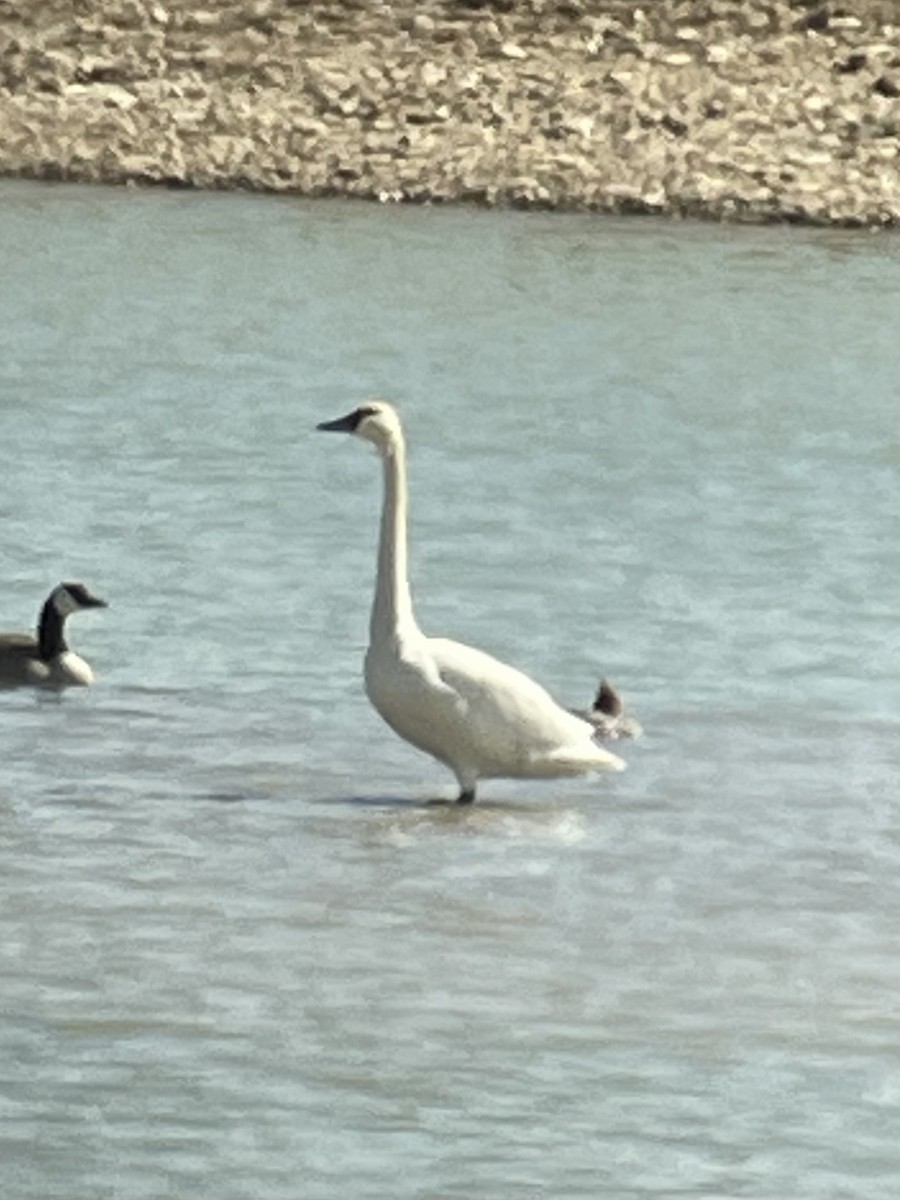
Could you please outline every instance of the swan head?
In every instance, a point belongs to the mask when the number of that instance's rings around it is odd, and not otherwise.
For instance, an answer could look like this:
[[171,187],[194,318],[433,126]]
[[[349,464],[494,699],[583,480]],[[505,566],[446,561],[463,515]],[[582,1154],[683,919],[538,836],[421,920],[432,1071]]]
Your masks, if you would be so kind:
[[397,412],[390,404],[380,401],[369,401],[344,416],[330,421],[321,422],[317,426],[318,431],[351,433],[370,442],[383,454],[391,454],[403,441],[402,427]]
[[82,582],[65,582],[58,585],[50,595],[48,602],[56,611],[60,618],[64,619],[76,612],[92,608],[107,607],[107,602],[93,594]]

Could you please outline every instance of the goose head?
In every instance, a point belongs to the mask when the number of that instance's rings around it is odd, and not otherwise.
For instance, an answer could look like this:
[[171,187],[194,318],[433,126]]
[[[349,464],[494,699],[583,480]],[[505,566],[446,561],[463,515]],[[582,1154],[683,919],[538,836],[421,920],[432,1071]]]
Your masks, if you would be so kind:
[[64,619],[74,613],[90,608],[107,607],[107,602],[93,594],[82,582],[65,582],[58,585],[53,591],[48,599],[47,603],[53,607],[60,618]]
[[[53,589],[42,607],[38,624],[38,643],[40,658],[47,662],[57,659],[68,651],[64,630],[67,618],[75,613],[88,609],[107,607],[107,603],[92,593],[82,582],[63,582]],[[91,682],[92,674],[89,667],[79,661],[77,683]]]
[[398,414],[390,404],[380,401],[369,401],[342,417],[319,423],[317,427],[318,431],[351,433],[372,443],[381,454],[390,455],[403,440],[402,428]]

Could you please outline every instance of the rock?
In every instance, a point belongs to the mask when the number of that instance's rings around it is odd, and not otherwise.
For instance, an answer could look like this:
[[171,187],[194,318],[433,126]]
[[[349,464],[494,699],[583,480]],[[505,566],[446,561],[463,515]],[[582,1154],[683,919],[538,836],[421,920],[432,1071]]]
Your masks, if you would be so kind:
[[794,24],[794,28],[800,31],[809,31],[822,32],[828,29],[830,22],[830,10],[826,4],[814,10],[799,17]]
[[860,71],[867,65],[868,59],[864,51],[850,53],[846,58],[835,61],[835,70],[843,74],[854,74]]
[[160,0],[112,0],[73,7],[48,0],[47,4],[9,7],[0,54],[0,169],[10,173],[116,181],[133,180],[432,201],[688,214],[723,219],[900,223],[900,174],[897,169],[900,81],[894,9],[886,0],[828,0],[655,0],[639,5],[629,0],[395,0],[390,5],[354,0],[201,0],[180,6]]
[[416,38],[427,38],[433,35],[436,27],[433,18],[423,13],[417,13],[413,16],[410,26],[410,31]]
[[895,98],[900,97],[900,85],[892,78],[886,75],[880,75],[873,85],[873,91],[879,95],[888,98]]

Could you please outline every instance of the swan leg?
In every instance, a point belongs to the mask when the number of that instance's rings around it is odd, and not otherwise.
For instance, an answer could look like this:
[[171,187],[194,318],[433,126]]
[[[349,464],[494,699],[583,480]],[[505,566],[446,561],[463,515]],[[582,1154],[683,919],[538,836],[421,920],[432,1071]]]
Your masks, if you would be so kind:
[[463,805],[471,805],[475,800],[476,793],[474,785],[470,787],[462,787],[456,803]]

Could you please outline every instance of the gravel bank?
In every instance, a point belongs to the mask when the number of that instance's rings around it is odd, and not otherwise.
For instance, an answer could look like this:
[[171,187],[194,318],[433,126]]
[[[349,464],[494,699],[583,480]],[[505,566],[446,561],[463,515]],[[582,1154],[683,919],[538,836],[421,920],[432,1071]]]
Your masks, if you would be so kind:
[[425,202],[455,201],[620,212],[647,212],[734,220],[886,225],[900,222],[900,1],[850,0],[840,5],[808,0],[524,0],[345,0],[72,0],[0,1],[0,173],[37,178],[254,189]]

